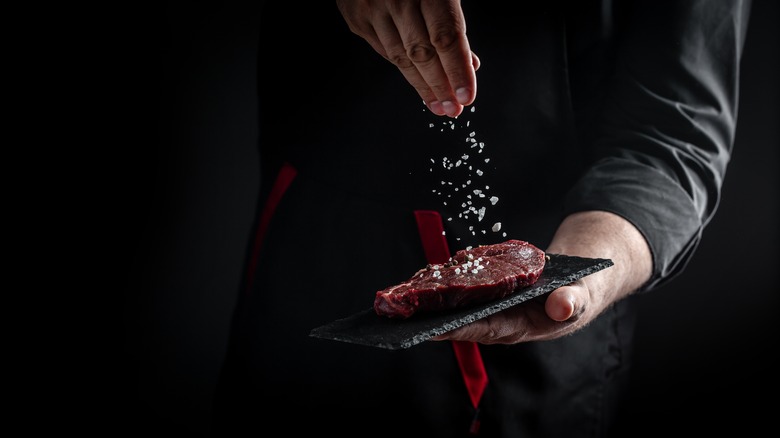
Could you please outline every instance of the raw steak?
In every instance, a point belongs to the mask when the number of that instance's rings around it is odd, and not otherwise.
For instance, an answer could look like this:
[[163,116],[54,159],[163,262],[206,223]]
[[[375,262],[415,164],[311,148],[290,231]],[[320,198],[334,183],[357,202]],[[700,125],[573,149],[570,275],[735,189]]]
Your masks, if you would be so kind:
[[545,265],[545,253],[530,243],[518,240],[510,240],[497,244],[480,246],[472,249],[460,250],[444,265],[429,265],[415,273],[409,280],[376,292],[374,307],[376,314],[394,318],[407,318],[417,312],[446,310],[473,304],[485,302],[507,296],[520,288],[534,284],[542,273]]

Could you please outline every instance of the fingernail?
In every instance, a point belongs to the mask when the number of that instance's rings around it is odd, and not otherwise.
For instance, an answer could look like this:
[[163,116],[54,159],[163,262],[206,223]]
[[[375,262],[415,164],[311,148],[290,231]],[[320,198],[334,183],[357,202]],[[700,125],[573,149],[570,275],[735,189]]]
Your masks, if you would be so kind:
[[469,103],[470,98],[468,90],[466,88],[462,87],[463,88],[458,88],[455,93],[456,95],[457,100],[461,105],[465,105]]
[[444,112],[449,116],[452,117],[456,116],[457,114],[458,109],[455,104],[449,101],[443,101],[442,104]]
[[441,102],[437,101],[433,101],[428,104],[429,109],[436,115],[442,116],[446,114],[445,110]]
[[576,319],[582,311],[582,309],[578,307],[575,299],[573,295],[568,297],[568,300],[571,306],[571,310],[569,316],[565,319],[572,319],[572,318]]

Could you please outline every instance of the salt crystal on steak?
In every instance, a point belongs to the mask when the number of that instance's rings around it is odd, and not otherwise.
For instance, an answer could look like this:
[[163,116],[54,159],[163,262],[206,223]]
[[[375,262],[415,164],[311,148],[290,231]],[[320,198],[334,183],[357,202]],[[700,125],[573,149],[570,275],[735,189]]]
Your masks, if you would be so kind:
[[418,312],[441,311],[489,301],[504,297],[524,287],[534,284],[542,274],[545,264],[545,253],[534,245],[520,240],[508,240],[501,243],[460,250],[446,264],[437,266],[438,271],[430,267],[419,270],[409,280],[376,292],[374,310],[378,315],[394,318],[407,318]]

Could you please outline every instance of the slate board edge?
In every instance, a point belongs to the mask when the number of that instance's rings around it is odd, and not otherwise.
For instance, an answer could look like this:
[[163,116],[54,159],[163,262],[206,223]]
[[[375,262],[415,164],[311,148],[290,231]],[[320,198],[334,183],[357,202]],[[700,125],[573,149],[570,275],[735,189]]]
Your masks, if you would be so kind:
[[405,349],[423,342],[441,334],[448,332],[470,323],[534,298],[542,295],[586,276],[613,265],[612,261],[605,258],[602,262],[571,274],[551,281],[542,287],[530,289],[524,292],[507,297],[480,311],[472,313],[464,317],[450,323],[446,323],[439,328],[434,328],[425,333],[421,333],[405,341],[396,344],[384,343],[389,347],[382,347],[387,348],[397,344],[396,348]]
[[435,336],[448,332],[457,328],[546,293],[584,277],[614,265],[611,259],[590,259],[595,263],[563,277],[556,278],[541,287],[534,288],[505,298],[481,310],[473,312],[437,327],[419,333],[396,343],[376,341],[371,342],[357,341],[354,337],[340,336],[336,333],[326,330],[336,323],[348,320],[357,316],[372,312],[371,308],[353,315],[316,328],[311,330],[310,336],[325,339],[393,350],[406,349],[430,339]]

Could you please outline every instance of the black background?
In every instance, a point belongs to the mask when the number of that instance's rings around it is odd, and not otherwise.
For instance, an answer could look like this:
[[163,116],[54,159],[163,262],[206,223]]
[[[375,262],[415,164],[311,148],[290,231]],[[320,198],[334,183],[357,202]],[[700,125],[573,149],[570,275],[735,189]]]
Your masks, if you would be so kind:
[[[226,345],[229,324],[250,236],[259,180],[256,118],[258,103],[257,76],[274,61],[257,57],[260,2],[213,4],[202,2],[168,2],[144,16],[124,39],[127,50],[119,67],[126,83],[111,84],[136,107],[122,133],[130,145],[118,159],[116,198],[121,199],[116,208],[112,243],[121,249],[109,272],[123,290],[121,327],[119,365],[106,382],[114,398],[112,431],[150,431],[177,436],[207,436],[210,427],[211,401]],[[624,418],[631,436],[667,435],[670,431],[697,434],[755,431],[773,427],[777,403],[776,329],[778,250],[779,125],[778,4],[772,0],[758,0],[754,4],[743,61],[741,100],[736,144],[725,182],[721,205],[687,271],[670,285],[641,298],[633,397]]]

